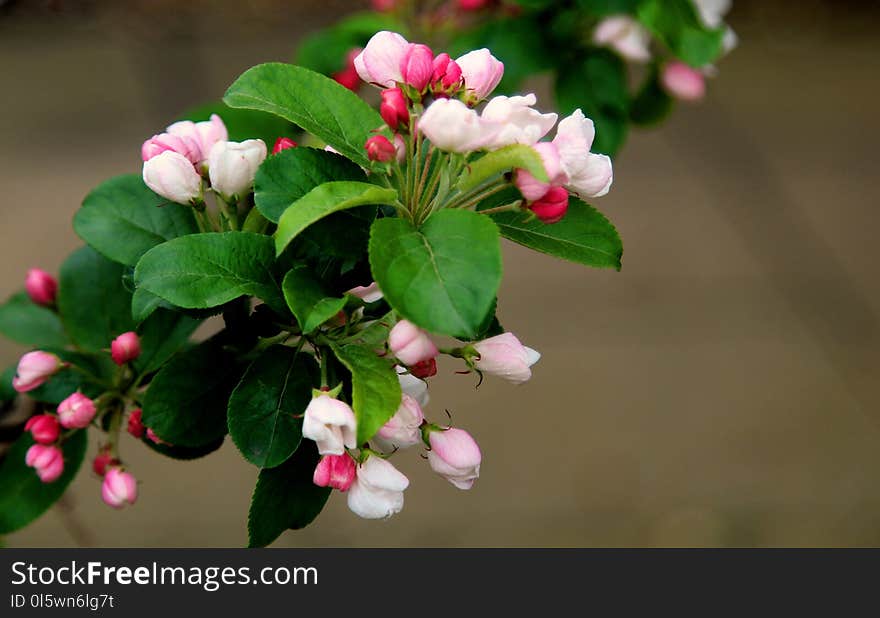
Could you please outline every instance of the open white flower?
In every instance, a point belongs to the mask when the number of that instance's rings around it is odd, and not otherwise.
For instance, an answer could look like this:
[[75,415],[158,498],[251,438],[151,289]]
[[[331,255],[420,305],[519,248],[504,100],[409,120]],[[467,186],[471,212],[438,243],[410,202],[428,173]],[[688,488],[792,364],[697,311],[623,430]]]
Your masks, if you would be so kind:
[[560,122],[557,128],[557,134],[553,141],[557,148],[563,169],[568,177],[568,182],[565,186],[573,193],[583,197],[600,197],[608,193],[613,181],[613,168],[609,156],[590,152],[595,135],[594,123],[578,109],[571,115]]
[[369,457],[357,470],[357,478],[348,491],[347,503],[350,509],[360,517],[368,519],[381,519],[389,517],[401,511],[404,504],[404,490],[409,486],[409,480],[388,461],[375,455]]
[[537,101],[535,94],[530,94],[523,96],[496,96],[488,102],[481,115],[481,120],[489,126],[497,126],[498,130],[489,145],[489,149],[496,149],[516,143],[529,145],[533,145],[551,130],[555,124],[558,117],[556,113],[543,114],[533,108]]

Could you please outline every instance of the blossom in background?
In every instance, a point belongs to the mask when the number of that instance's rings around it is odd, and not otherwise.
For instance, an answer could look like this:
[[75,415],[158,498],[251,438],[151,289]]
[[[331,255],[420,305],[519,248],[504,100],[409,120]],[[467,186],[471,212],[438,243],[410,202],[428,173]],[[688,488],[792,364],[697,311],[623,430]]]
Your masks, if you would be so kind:
[[672,61],[664,64],[660,77],[660,82],[664,90],[671,96],[679,100],[691,102],[698,101],[704,98],[706,91],[706,79],[703,71],[695,69],[684,63],[677,61]]
[[650,46],[651,36],[647,29],[636,20],[628,15],[615,15],[602,19],[593,31],[593,42],[599,46],[611,48],[624,58],[633,62],[641,63],[649,61],[651,57]]

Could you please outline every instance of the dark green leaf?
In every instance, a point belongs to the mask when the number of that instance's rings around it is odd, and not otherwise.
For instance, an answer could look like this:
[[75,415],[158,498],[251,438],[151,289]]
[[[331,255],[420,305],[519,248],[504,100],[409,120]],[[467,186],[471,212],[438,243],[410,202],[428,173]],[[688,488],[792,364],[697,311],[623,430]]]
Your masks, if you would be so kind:
[[150,384],[143,402],[143,421],[145,426],[149,427],[164,441],[177,446],[196,448],[215,442],[227,433],[226,413],[229,396],[240,375],[234,356],[220,346],[207,342],[177,354],[158,372]]
[[166,444],[156,444],[147,437],[143,437],[142,441],[147,447],[156,452],[169,458],[184,461],[188,461],[201,458],[216,451],[223,445],[224,437],[221,437],[214,441],[203,446],[194,448],[177,446]]
[[312,397],[312,390],[319,382],[319,373],[317,365],[311,356],[299,353],[293,348],[277,345],[267,349],[250,366],[230,397],[228,408],[228,424],[231,437],[246,459],[259,467],[272,468],[281,464],[295,452],[300,444],[302,423],[300,418]]
[[501,279],[501,258],[498,229],[489,218],[467,210],[442,210],[432,215],[418,230],[407,220],[392,218],[378,220],[373,224],[369,249],[372,271],[389,304],[404,317],[429,331],[471,340],[477,333],[495,298]]
[[614,226],[598,210],[571,196],[566,216],[559,222],[554,224],[545,224],[523,212],[505,212],[491,215],[504,237],[537,251],[567,260],[595,267],[620,269],[623,249],[621,240]]
[[132,295],[123,284],[124,266],[107,259],[88,246],[74,252],[61,267],[58,300],[60,317],[70,338],[80,347],[90,351],[108,350],[112,340],[121,333],[134,330],[135,325],[131,315],[131,303]]
[[194,309],[204,309],[218,306],[240,297],[250,295],[258,297],[282,314],[287,310],[278,284],[273,273],[274,257],[272,238],[263,235],[241,232],[227,232],[190,235],[169,241],[150,250],[142,257],[135,270],[135,281],[137,285],[179,307]]
[[147,250],[170,239],[198,232],[191,207],[172,203],[152,192],[144,183],[140,175],[125,175],[113,178],[100,185],[86,197],[81,208],[74,217],[74,230],[87,243],[109,259],[133,267]]
[[6,303],[0,305],[0,333],[12,340],[25,345],[36,347],[64,347],[69,343],[60,320],[55,312],[32,302],[25,292],[14,294]]
[[623,14],[634,14],[642,0],[577,0],[577,6],[591,15],[599,17]]
[[40,516],[59,499],[75,476],[83,460],[87,446],[87,432],[82,430],[74,433],[65,441],[62,448],[64,456],[64,471],[58,479],[51,483],[44,483],[39,479],[34,470],[25,464],[25,456],[28,450],[34,443],[29,433],[23,434],[8,451],[0,464],[0,534],[7,534],[22,528]]
[[323,508],[331,492],[330,487],[318,487],[312,482],[314,470],[320,458],[314,443],[307,440],[286,462],[275,468],[265,469],[260,472],[249,510],[248,525],[249,547],[264,547],[276,540],[286,529],[301,529],[313,521]]
[[656,66],[648,75],[632,103],[630,110],[630,118],[634,124],[646,126],[657,124],[666,118],[672,109],[673,105],[673,100],[662,87],[659,81],[659,71]]
[[310,225],[333,213],[359,206],[370,205],[393,204],[397,199],[397,192],[392,189],[379,187],[365,182],[342,181],[326,182],[316,187],[285,210],[279,221],[275,237],[276,253],[280,255],[291,241]]
[[271,221],[277,223],[283,212],[291,205],[317,186],[330,181],[365,181],[366,177],[362,169],[356,164],[337,154],[318,149],[303,147],[297,147],[284,150],[268,158],[258,169],[255,180],[255,204],[262,214]]
[[400,405],[402,396],[400,385],[392,360],[380,357],[371,349],[358,345],[347,345],[333,347],[336,358],[350,371],[352,378],[352,405],[357,421],[357,440],[359,445],[369,441],[374,435],[394,414]]
[[371,166],[363,146],[373,130],[383,125],[380,115],[361,98],[330,78],[301,67],[280,63],[268,63],[253,67],[240,76],[228,89],[223,101],[231,107],[261,110],[283,117],[323,140],[341,154],[366,167]]
[[133,295],[131,311],[133,320],[137,323],[140,323],[147,319],[151,314],[159,308],[174,309],[172,304],[142,288],[136,288]]
[[303,333],[309,334],[322,324],[336,315],[342,310],[346,303],[346,298],[336,298],[327,293],[307,268],[299,267],[288,272],[283,281],[282,288],[289,307],[297,319]]
[[175,312],[164,309],[160,309],[155,312],[138,327],[141,343],[141,354],[134,363],[135,369],[140,373],[149,373],[157,370],[180,349],[187,344],[189,338],[199,325],[200,320]]

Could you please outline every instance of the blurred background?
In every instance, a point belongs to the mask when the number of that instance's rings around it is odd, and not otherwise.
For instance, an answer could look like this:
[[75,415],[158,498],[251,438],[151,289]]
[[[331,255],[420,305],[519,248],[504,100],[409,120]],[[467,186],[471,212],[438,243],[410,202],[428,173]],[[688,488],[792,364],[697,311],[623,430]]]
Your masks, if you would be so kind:
[[[480,480],[471,492],[461,492],[435,476],[416,454],[397,458],[412,482],[403,512],[389,521],[369,522],[353,516],[338,493],[312,527],[283,535],[275,546],[775,546],[880,544],[880,298],[876,171],[880,124],[877,115],[880,9],[875,2],[736,0],[728,20],[740,37],[740,46],[724,60],[703,104],[680,107],[660,130],[634,132],[615,164],[615,189],[597,204],[615,222],[625,243],[622,273],[584,269],[507,244],[499,314],[504,325],[544,354],[531,382],[516,388],[489,378],[475,391],[473,377],[454,375],[452,363],[442,365],[432,388],[431,417],[441,418],[445,408],[480,441],[485,457]],[[35,1],[0,2],[0,176],[2,180],[0,297],[20,290],[28,266],[54,271],[79,243],[70,219],[87,191],[112,175],[140,171],[139,145],[188,107],[219,98],[238,73],[258,62],[290,59],[301,36],[367,4],[354,1]],[[162,458],[129,439],[123,453],[142,484],[137,506],[117,513],[100,502],[100,482],[84,468],[64,503],[4,542],[9,546],[244,546],[247,509],[257,470],[241,458],[231,443],[203,460],[181,463]],[[1,366],[12,364],[23,351],[7,341],[0,343]]]

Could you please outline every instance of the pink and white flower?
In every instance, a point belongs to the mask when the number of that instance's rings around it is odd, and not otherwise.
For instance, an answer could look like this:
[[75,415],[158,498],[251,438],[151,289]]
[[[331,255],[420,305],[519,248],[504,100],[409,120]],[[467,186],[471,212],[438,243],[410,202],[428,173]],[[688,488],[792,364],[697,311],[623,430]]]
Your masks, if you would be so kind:
[[528,381],[531,376],[531,368],[540,358],[540,353],[523,345],[513,333],[508,332],[474,343],[473,347],[478,355],[473,361],[475,368],[481,372],[504,378],[513,383],[522,383]]
[[112,467],[106,470],[102,486],[102,499],[107,505],[117,509],[120,509],[127,505],[132,505],[136,502],[138,495],[137,483],[133,475],[124,471],[118,467]]
[[203,163],[207,160],[214,145],[219,142],[228,140],[228,131],[222,119],[216,114],[212,114],[209,120],[197,122],[187,120],[177,122],[167,127],[167,132],[182,139],[188,144],[197,147],[199,157],[195,164]]
[[488,49],[484,48],[469,52],[456,59],[456,63],[460,69],[466,91],[466,96],[469,103],[474,104],[485,99],[493,92],[500,82],[504,74],[504,64],[492,55]]
[[60,426],[57,417],[49,414],[41,414],[30,417],[25,425],[25,431],[30,432],[34,441],[40,444],[47,445],[51,444],[57,441],[60,434]]
[[489,149],[496,149],[516,143],[520,144],[533,145],[550,131],[556,123],[558,117],[556,113],[543,114],[533,108],[537,101],[535,94],[530,94],[523,96],[497,96],[490,100],[482,111],[481,120],[490,126],[497,126],[498,130],[493,137]]
[[492,143],[500,127],[483,122],[478,113],[457,99],[437,99],[427,108],[418,122],[418,129],[439,149],[447,152],[466,153],[486,148]]
[[377,456],[373,455],[357,468],[357,478],[348,491],[348,508],[361,518],[372,519],[380,519],[387,518],[401,511],[404,504],[404,491],[409,485],[409,479],[394,467],[390,462]]
[[187,205],[200,201],[202,196],[202,179],[189,160],[183,155],[172,150],[166,150],[144,162],[142,174],[145,184],[157,194],[172,202]]
[[36,389],[44,383],[52,376],[63,368],[64,364],[59,357],[53,354],[41,351],[33,351],[23,355],[19,361],[12,383],[15,390],[22,393]]
[[541,142],[533,146],[541,158],[550,182],[542,182],[525,169],[517,169],[514,180],[515,184],[526,200],[533,201],[540,199],[547,193],[552,186],[561,186],[567,183],[568,177],[562,167],[562,162],[556,145],[551,142]]
[[117,336],[111,343],[111,357],[116,364],[121,366],[138,358],[141,353],[141,345],[139,336],[134,331],[130,331]]
[[595,135],[594,121],[585,117],[581,110],[577,109],[573,114],[559,122],[556,136],[552,142],[557,148],[562,168],[568,178],[565,185],[571,192],[582,197],[600,197],[607,194],[613,182],[613,170],[610,158],[603,154],[595,154],[590,151]]
[[466,490],[472,487],[480,472],[481,458],[481,452],[479,446],[470,434],[462,429],[450,428],[430,431],[428,438],[430,446],[427,456],[430,465],[433,471],[442,476],[459,489]]
[[70,429],[82,429],[88,427],[96,413],[96,407],[94,403],[91,399],[79,392],[75,392],[62,401],[57,408],[57,412],[60,424],[64,427]]
[[664,66],[660,78],[660,83],[669,95],[681,101],[694,102],[704,98],[706,91],[706,78],[702,71],[695,69],[684,63],[677,61],[671,61]]
[[56,279],[46,271],[37,268],[33,268],[28,270],[25,282],[25,290],[32,302],[42,306],[50,306],[54,304],[57,294],[58,284]]
[[59,478],[63,472],[64,466],[63,451],[57,446],[49,446],[41,444],[35,444],[28,449],[25,458],[25,462],[27,466],[34,468],[38,476],[43,483],[49,483],[53,482]]
[[346,453],[341,455],[325,455],[319,462],[313,474],[313,483],[318,486],[325,487],[331,487],[343,492],[347,491],[355,481],[356,477],[356,464],[353,458]]
[[256,171],[267,156],[267,145],[260,139],[251,139],[241,142],[219,141],[212,147],[208,160],[208,168],[212,189],[227,199],[243,197],[253,186]]
[[302,435],[316,442],[321,455],[341,455],[345,453],[345,448],[353,448],[357,445],[356,440],[356,419],[353,411],[346,403],[334,398],[327,393],[320,393],[313,397],[306,409],[303,421]]
[[593,33],[593,41],[596,45],[611,48],[624,58],[633,62],[643,63],[649,61],[651,57],[650,47],[651,37],[647,29],[632,17],[625,15],[614,15],[600,21]]
[[424,414],[417,400],[408,394],[404,393],[399,407],[394,416],[381,427],[373,439],[383,451],[391,451],[412,446],[421,442],[421,426],[424,421]]
[[436,357],[439,353],[438,349],[426,332],[407,320],[400,320],[389,333],[388,344],[391,351],[404,365],[412,365]]
[[380,31],[371,38],[364,49],[354,60],[355,69],[363,81],[386,88],[391,88],[404,81],[401,71],[401,64],[408,50],[409,43],[404,37],[397,33],[386,31]]

